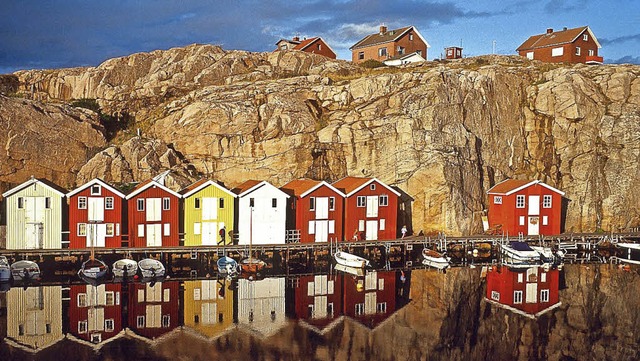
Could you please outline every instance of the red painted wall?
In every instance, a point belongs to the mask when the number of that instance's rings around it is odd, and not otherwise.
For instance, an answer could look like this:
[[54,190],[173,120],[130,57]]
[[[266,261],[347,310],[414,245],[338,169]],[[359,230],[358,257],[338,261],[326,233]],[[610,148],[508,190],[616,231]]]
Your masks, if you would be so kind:
[[[156,302],[139,302],[138,297],[138,290],[142,290],[145,294],[146,300],[146,283],[133,283],[129,284],[128,317],[128,327],[133,330],[136,334],[152,339],[160,336],[172,330],[178,326],[179,322],[179,282],[173,281],[167,282],[159,282],[154,285],[162,287],[162,301]],[[137,327],[137,316],[146,316],[147,305],[157,305],[161,304],[161,316],[169,315],[169,327]],[[165,290],[169,290],[169,299],[165,300]]]
[[[412,29],[396,41],[383,44],[372,45],[367,47],[354,49],[352,51],[352,62],[359,63],[369,59],[373,59],[381,62],[388,59],[399,55],[397,47],[400,46],[405,48],[403,54],[409,54],[420,50],[423,58],[427,59],[427,46],[415,32]],[[387,56],[379,56],[379,48],[387,48]],[[359,59],[359,53],[364,52],[364,59]],[[410,34],[413,34],[413,40],[410,40]]]
[[[395,294],[396,290],[395,283],[395,271],[388,271],[384,272],[377,272],[377,279],[384,279],[384,290],[367,290],[357,291],[357,285],[358,279],[365,281],[363,277],[356,279],[348,276],[344,278],[344,287],[343,314],[357,320],[371,328],[376,326],[395,312],[396,305],[395,302]],[[356,304],[361,303],[365,303],[365,293],[376,292],[376,303],[386,302],[386,312],[367,315],[356,315]],[[377,281],[376,287],[379,281]]]
[[[146,226],[144,237],[138,237],[138,224],[170,224],[170,232],[169,236],[164,236],[164,226],[161,227],[162,233],[162,247],[172,247],[179,246],[179,229],[180,207],[179,198],[158,187],[150,187],[135,196],[127,200],[128,204],[128,225],[129,247],[146,247]],[[161,221],[157,222],[146,222],[146,198],[164,198],[166,197],[170,198],[170,210],[161,210]],[[145,210],[141,211],[137,210],[137,199],[145,199]]]
[[[493,267],[487,274],[487,279],[486,298],[491,300],[492,291],[500,292],[500,300],[496,302],[510,306],[530,314],[535,314],[558,303],[559,301],[559,271],[556,269],[552,269],[546,272],[546,282],[541,282],[541,274],[545,272],[542,267],[537,267],[536,283],[538,284],[537,289],[537,303],[526,303],[526,296],[527,272],[515,272],[505,266]],[[549,289],[549,302],[540,302],[540,291],[544,289]],[[523,291],[523,299],[522,303],[514,304],[514,291]],[[518,274],[523,274],[523,282],[518,282]]]
[[[551,190],[538,184],[535,184],[508,196],[502,195],[502,204],[494,204],[494,194],[489,194],[488,201],[489,205],[488,214],[489,227],[493,228],[502,225],[502,231],[506,234],[515,236],[519,234],[528,235],[528,219],[529,195],[540,195],[539,235],[556,235],[561,233],[562,225],[562,196]],[[525,195],[525,208],[516,208],[516,195]],[[543,208],[542,203],[545,195],[552,195],[552,203],[551,208]],[[548,216],[548,223],[545,227],[542,223],[542,216]],[[524,215],[525,219],[525,224],[520,226],[519,217]]]
[[324,327],[343,314],[343,303],[342,291],[344,275],[342,274],[334,276],[329,275],[328,278],[334,281],[334,290],[333,294],[327,295],[327,304],[333,303],[334,316],[329,316],[325,318],[311,318],[309,311],[309,305],[314,305],[314,296],[308,296],[308,286],[309,282],[314,282],[315,276],[300,276],[298,286],[295,290],[295,315],[297,319],[301,319],[310,324],[320,328]]
[[[369,220],[378,220],[378,229],[380,219],[385,219],[385,230],[382,231],[378,230],[378,240],[389,240],[396,239],[398,231],[397,220],[398,200],[398,196],[379,183],[374,181],[356,193],[346,198],[345,203],[344,220],[344,239],[352,242],[354,231],[358,229],[359,224],[359,220]],[[379,196],[381,195],[388,195],[388,206],[379,206],[378,211],[378,217],[370,218],[366,218],[366,207],[357,207],[357,196]],[[360,233],[359,240],[365,240],[365,235],[366,229]],[[370,190],[370,184],[376,184],[376,190]]]
[[317,54],[322,55],[328,57],[332,59],[336,59],[336,54],[331,51],[329,47],[322,39],[318,39],[311,44],[303,50],[305,52]]
[[[594,56],[598,56],[598,49],[597,45],[591,36],[589,35],[588,40],[584,41],[581,34],[575,42],[568,44],[547,47],[523,51],[519,51],[519,55],[526,57],[528,52],[533,51],[535,60],[540,60],[546,62],[558,63],[562,62],[573,63],[586,63],[589,54],[589,50],[594,50]],[[552,49],[562,47],[564,48],[562,56],[552,56]],[[575,55],[576,47],[581,47],[580,55]]]
[[[126,220],[126,217],[123,211],[124,200],[120,197],[105,187],[101,187],[101,195],[91,195],[91,188],[90,186],[80,192],[73,195],[69,199],[69,247],[75,249],[82,248],[86,248],[87,241],[86,236],[77,236],[78,223],[88,223],[88,207],[85,209],[78,209],[78,197],[99,198],[114,197],[114,206],[112,210],[104,209],[104,223],[114,223],[114,236],[105,238],[105,248],[117,248],[121,247],[122,236]],[[118,228],[115,224],[119,224],[120,233],[119,235],[115,232]]]
[[295,220],[290,229],[299,229],[301,233],[300,243],[315,243],[315,234],[309,234],[309,220],[315,220],[315,210],[310,211],[310,198],[315,197],[335,197],[335,203],[334,210],[329,210],[327,219],[335,221],[335,233],[328,235],[329,239],[333,239],[341,241],[344,239],[343,224],[344,198],[339,194],[325,185],[322,185],[311,193],[302,198],[292,196],[289,201],[288,213],[288,217]]
[[104,319],[114,319],[114,327],[113,331],[94,331],[82,333],[78,333],[78,325],[80,321],[88,321],[88,316],[89,308],[99,308],[97,307],[78,307],[78,294],[87,293],[87,285],[70,285],[70,291],[69,314],[68,312],[70,333],[79,338],[91,342],[91,334],[100,333],[102,342],[118,334],[123,328],[122,321],[122,292],[120,284],[105,284],[105,291],[114,293],[114,305],[109,306],[99,307],[104,309]]

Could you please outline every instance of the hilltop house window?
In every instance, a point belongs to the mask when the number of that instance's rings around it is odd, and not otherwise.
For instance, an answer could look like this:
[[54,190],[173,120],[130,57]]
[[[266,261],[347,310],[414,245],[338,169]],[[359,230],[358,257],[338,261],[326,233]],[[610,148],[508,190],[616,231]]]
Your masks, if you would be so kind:
[[404,53],[405,48],[400,46],[398,46],[397,49],[397,51],[399,55],[403,55]]
[[288,44],[284,43],[280,45],[280,49],[283,50],[287,50],[287,45]]
[[594,56],[595,54],[594,50],[590,49],[589,51],[588,49],[588,55],[590,56]]
[[100,195],[101,193],[101,186],[99,185],[92,185],[91,188],[91,195]]
[[82,237],[86,236],[86,224],[84,223],[78,223],[77,228],[77,235]]
[[79,293],[77,296],[77,303],[78,307],[86,307],[87,305],[86,293]]
[[23,209],[24,207],[24,198],[22,197],[18,197],[17,200],[17,205],[18,209]]
[[45,207],[46,209],[50,209],[51,207],[51,197],[46,197],[45,200]]
[[317,49],[320,50],[321,50],[321,44],[317,44]]
[[329,197],[329,210],[335,210],[335,197]]
[[564,52],[562,51],[564,50],[563,47],[558,47],[560,48],[553,48],[552,51],[552,57],[562,56]]
[[387,48],[385,47],[381,48],[379,48],[378,51],[378,56],[381,57],[386,57],[387,55]]
[[514,291],[514,304],[521,304],[523,299],[523,291]]
[[387,311],[387,303],[385,302],[380,302],[382,303],[377,303],[377,310],[376,308],[377,313],[386,313]]
[[109,319],[105,320],[105,326],[104,324],[105,331],[109,332],[114,331],[114,319]]
[[552,204],[552,196],[550,195],[544,195],[543,198],[543,208],[551,208]]
[[575,50],[575,55],[579,56],[581,53],[581,49],[580,47],[576,47]]
[[315,197],[310,197],[309,201],[310,203],[309,211],[310,209],[310,211],[314,211],[315,209]]
[[520,226],[524,226],[525,224],[525,216],[520,216],[519,219],[519,224]]
[[516,198],[516,208],[525,208],[525,195],[517,195]]
[[364,196],[357,196],[357,207],[365,207],[366,205],[366,197]]
[[87,209],[87,197],[78,197],[78,209]]
[[388,195],[381,195],[379,198],[379,205],[382,206],[388,206]]
[[196,209],[200,209],[200,198],[195,198],[194,201],[194,208]]
[[412,41],[413,41],[413,33],[410,33],[409,36],[409,40]]
[[358,316],[363,315],[364,313],[364,308],[365,304],[363,303],[357,303],[355,306],[355,315]]
[[78,323],[78,333],[86,333],[87,331],[88,325],[87,321],[81,321],[79,322]]
[[526,56],[528,59],[533,60],[534,58],[534,52],[528,52],[527,51]]
[[105,200],[105,209],[114,209],[114,198],[112,197],[106,197]]
[[494,204],[502,204],[502,196],[494,196]]
[[164,197],[166,198],[163,198],[163,210],[169,210],[170,208],[170,199],[168,197]]
[[588,41],[588,34],[583,34],[583,41]]
[[358,54],[358,58],[359,60],[363,60],[364,58],[364,52],[359,52]]
[[145,207],[144,206],[144,199],[138,199],[137,202],[137,210],[140,211],[144,211]]
[[543,290],[541,290],[540,297],[540,301],[543,302],[549,302],[549,290],[547,289]]
[[542,225],[544,225],[544,226],[548,225],[548,216],[543,216],[542,219]]
[[224,198],[220,198],[219,203],[219,207],[220,209],[224,209],[225,205],[224,204]]

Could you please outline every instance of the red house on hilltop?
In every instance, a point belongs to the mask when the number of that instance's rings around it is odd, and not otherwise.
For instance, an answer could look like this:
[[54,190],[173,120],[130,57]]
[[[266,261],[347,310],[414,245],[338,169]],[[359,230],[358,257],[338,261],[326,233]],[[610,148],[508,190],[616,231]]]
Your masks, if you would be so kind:
[[546,33],[535,35],[530,37],[521,45],[517,49],[518,54],[532,60],[538,60],[556,63],[562,62],[573,63],[602,64],[603,58],[598,55],[598,50],[601,46],[597,39],[588,26],[570,29],[565,28],[561,31],[555,31],[551,28],[547,29]]
[[331,239],[343,241],[343,213],[345,194],[326,182],[307,179],[300,179],[289,182],[280,189],[291,196],[287,202],[287,230],[300,230],[300,243],[327,242]]
[[276,44],[277,48],[275,51],[296,50],[322,55],[332,59],[336,59],[337,55],[329,45],[320,37],[305,38],[301,41],[299,36],[294,36],[292,40],[284,39],[279,40]]
[[181,196],[157,181],[149,180],[140,184],[126,197],[128,204],[128,213],[129,247],[171,247],[179,245],[179,218],[180,214],[179,203]]
[[345,225],[344,223],[345,238],[352,240],[384,240],[397,239],[397,222],[398,200],[400,193],[375,178],[346,177],[332,184],[336,188],[346,194],[344,215]]
[[123,328],[121,293],[122,286],[118,283],[113,284],[91,285],[70,285],[69,323],[70,333],[79,338],[89,342],[96,343],[104,342],[117,335]]
[[349,48],[352,52],[352,62],[359,63],[372,59],[377,61],[384,62],[385,60],[399,57],[414,53],[427,60],[427,51],[430,46],[414,25],[397,29],[389,30],[386,26],[381,25],[378,33],[368,35]]
[[99,179],[95,178],[65,195],[69,200],[69,234],[70,248],[104,247],[111,248],[121,247],[123,226],[125,222],[124,205],[124,194]]
[[511,310],[518,312],[523,312],[525,316],[532,317],[536,317],[545,312],[560,305],[559,296],[559,273],[558,269],[553,269],[545,271],[543,267],[537,266],[529,268],[525,270],[513,270],[505,266],[501,266],[500,268],[494,267],[487,274],[486,300]]
[[560,234],[562,230],[562,201],[565,193],[537,180],[533,181],[509,179],[495,185],[488,192],[488,217],[489,227],[494,229],[501,228],[503,233],[511,235],[522,234],[526,236],[539,235],[553,235]]

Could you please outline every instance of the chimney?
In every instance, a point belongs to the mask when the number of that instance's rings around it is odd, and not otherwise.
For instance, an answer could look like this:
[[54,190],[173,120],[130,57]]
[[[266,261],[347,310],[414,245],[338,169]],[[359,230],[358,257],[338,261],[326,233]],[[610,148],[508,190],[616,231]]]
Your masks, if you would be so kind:
[[383,24],[380,27],[380,35],[382,35],[387,31],[387,27]]
[[547,28],[546,33],[549,34],[553,33],[553,28]]
[[566,31],[568,28],[567,27],[563,27],[563,31]]
[[296,42],[300,40],[300,37],[299,36],[295,36],[291,39],[294,41],[296,41]]

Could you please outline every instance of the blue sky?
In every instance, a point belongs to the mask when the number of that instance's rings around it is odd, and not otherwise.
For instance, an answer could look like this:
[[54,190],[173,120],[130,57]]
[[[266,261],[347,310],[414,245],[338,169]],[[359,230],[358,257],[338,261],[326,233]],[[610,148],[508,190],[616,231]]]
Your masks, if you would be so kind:
[[515,49],[531,35],[542,33],[549,27],[556,29],[589,25],[603,47],[599,54],[609,63],[640,63],[640,0],[512,0],[492,1],[470,0],[383,1],[371,0],[319,0],[313,1],[265,0],[2,0],[0,28],[0,74],[22,69],[54,68],[97,65],[107,59],[139,52],[202,43],[221,45],[224,49],[239,49],[253,51],[271,51],[279,38],[322,36],[342,59],[350,59],[349,47],[366,35],[375,32],[382,22],[391,29],[414,24],[431,45],[428,56],[429,60],[440,56],[444,47],[463,44],[466,57],[491,53],[494,40],[497,54],[515,54]]

